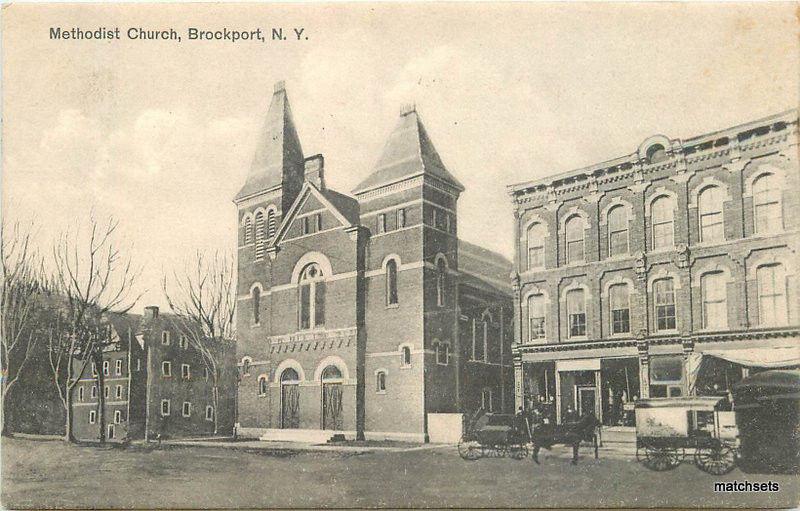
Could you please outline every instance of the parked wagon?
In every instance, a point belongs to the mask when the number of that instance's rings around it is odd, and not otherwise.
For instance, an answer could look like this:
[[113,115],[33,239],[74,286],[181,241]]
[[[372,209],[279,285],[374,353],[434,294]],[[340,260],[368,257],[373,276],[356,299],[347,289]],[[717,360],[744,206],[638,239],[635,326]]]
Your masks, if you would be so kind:
[[736,466],[736,435],[735,422],[732,418],[733,412],[724,411],[724,397],[688,397],[684,398],[640,399],[635,406],[636,420],[637,460],[651,470],[662,471],[673,469],[686,459],[687,450],[693,451],[693,461],[698,468],[711,474],[720,475],[730,472]]
[[517,416],[506,414],[483,413],[468,423],[464,434],[458,445],[458,452],[463,459],[472,461],[482,457],[490,456],[503,457],[508,456],[514,459],[523,459],[529,455],[528,445],[530,438],[524,419]]

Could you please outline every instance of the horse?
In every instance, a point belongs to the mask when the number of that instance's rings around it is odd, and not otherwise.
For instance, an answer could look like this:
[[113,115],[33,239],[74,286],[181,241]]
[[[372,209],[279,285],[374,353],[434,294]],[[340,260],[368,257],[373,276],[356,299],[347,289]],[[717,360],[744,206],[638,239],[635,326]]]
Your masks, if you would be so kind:
[[582,440],[592,440],[594,447],[595,459],[599,458],[597,428],[601,425],[593,413],[588,413],[580,418],[577,422],[565,424],[558,426],[540,423],[534,424],[530,436],[533,445],[532,458],[539,465],[538,453],[542,447],[549,449],[554,445],[571,445],[573,452],[571,464],[578,465],[578,448]]

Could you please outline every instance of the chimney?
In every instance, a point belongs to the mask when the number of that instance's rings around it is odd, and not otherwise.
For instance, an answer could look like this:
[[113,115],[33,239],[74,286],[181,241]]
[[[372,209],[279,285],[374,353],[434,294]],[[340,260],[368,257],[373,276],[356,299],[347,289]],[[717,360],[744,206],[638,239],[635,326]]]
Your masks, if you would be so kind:
[[285,82],[283,81],[276,81],[274,85],[274,93],[285,91]]
[[148,306],[144,308],[144,320],[148,320],[157,319],[159,315],[159,306]]
[[409,104],[405,104],[401,107],[401,111],[400,116],[405,116],[416,112],[416,104],[412,103],[407,103]]
[[324,158],[322,154],[318,154],[313,156],[306,158],[304,163],[305,169],[304,173],[305,179],[321,190],[325,190],[324,171]]

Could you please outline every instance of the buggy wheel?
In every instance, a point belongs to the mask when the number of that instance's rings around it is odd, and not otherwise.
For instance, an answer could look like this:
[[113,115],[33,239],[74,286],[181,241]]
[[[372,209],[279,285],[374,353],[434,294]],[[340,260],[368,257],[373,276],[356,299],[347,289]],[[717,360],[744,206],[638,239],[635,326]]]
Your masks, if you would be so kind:
[[697,467],[705,472],[714,475],[723,475],[731,472],[734,468],[736,463],[734,450],[729,445],[721,444],[717,446],[697,449],[694,456],[694,461]]
[[481,457],[482,452],[481,447],[479,443],[475,441],[461,440],[458,445],[458,452],[461,458],[470,461],[474,461]]
[[639,456],[640,460],[648,469],[656,471],[667,471],[675,468],[680,464],[684,457],[684,448],[663,447],[643,446],[643,452]]
[[510,457],[516,460],[521,460],[529,456],[529,451],[527,445],[523,444],[513,446],[510,450]]

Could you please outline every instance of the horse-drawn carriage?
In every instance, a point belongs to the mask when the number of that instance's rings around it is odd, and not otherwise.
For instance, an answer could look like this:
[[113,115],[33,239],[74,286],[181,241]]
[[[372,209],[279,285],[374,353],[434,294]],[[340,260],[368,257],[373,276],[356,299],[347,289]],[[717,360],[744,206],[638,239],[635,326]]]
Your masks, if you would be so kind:
[[636,402],[636,436],[637,444],[636,459],[651,470],[662,471],[676,468],[687,457],[687,449],[693,452],[693,460],[696,466],[706,472],[716,475],[729,473],[736,466],[736,430],[733,412],[723,410],[721,404],[725,398],[717,397],[688,397],[686,398],[652,399],[642,399]]
[[487,456],[510,457],[514,459],[524,459],[530,452],[534,461],[538,463],[538,453],[541,448],[549,449],[556,444],[570,445],[573,449],[573,464],[577,464],[578,454],[578,447],[583,440],[593,441],[595,458],[598,458],[598,431],[599,423],[592,413],[584,416],[576,422],[557,426],[537,421],[531,422],[529,418],[522,414],[514,415],[487,413],[480,412],[467,426],[464,434],[458,445],[458,452],[463,459],[472,460]]

